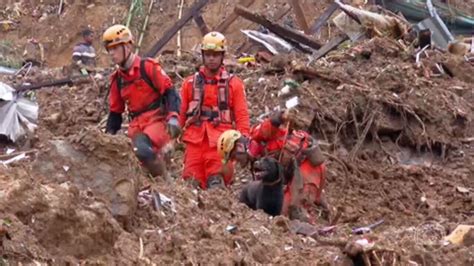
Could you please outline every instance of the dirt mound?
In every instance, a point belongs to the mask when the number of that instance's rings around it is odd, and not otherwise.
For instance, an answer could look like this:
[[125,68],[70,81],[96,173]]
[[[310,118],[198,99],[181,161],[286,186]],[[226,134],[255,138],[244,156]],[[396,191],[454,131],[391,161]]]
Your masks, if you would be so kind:
[[43,185],[32,177],[28,180],[22,176],[13,176],[16,180],[6,180],[2,177],[3,188],[0,209],[9,215],[2,216],[3,225],[7,224],[9,233],[13,239],[5,243],[2,252],[5,256],[22,260],[38,259],[51,262],[53,258],[63,259],[72,258],[81,259],[102,256],[111,252],[115,241],[122,229],[115,219],[111,215],[104,204],[94,201],[87,200],[77,187],[67,183]]

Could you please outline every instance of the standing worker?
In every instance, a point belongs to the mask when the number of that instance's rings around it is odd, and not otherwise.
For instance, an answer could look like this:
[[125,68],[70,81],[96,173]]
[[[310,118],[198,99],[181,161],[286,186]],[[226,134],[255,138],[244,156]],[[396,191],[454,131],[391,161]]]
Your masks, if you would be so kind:
[[210,32],[204,36],[201,45],[201,51],[204,66],[195,74],[186,78],[182,86],[181,97],[183,102],[180,114],[180,124],[183,128],[183,135],[182,139],[186,146],[184,162],[183,179],[192,181],[203,189],[212,188],[230,184],[232,180],[232,165],[229,173],[222,172],[222,161],[217,151],[217,141],[221,133],[229,129],[236,129],[248,136],[250,124],[244,85],[241,79],[228,73],[223,64],[226,48],[225,36],[218,32]]
[[162,150],[172,139],[177,137],[180,133],[178,118],[180,99],[172,84],[171,80],[158,63],[152,59],[139,57],[132,52],[133,38],[129,29],[122,25],[114,25],[105,31],[103,35],[103,42],[114,63],[118,65],[118,69],[111,75],[110,100],[110,111],[107,122],[106,133],[115,134],[121,128],[122,120],[122,115],[126,106],[130,120],[128,131],[128,135],[132,140],[134,151],[137,157],[153,176],[161,175],[167,180],[169,179]]
[[80,68],[87,67],[95,67],[96,63],[96,54],[95,50],[93,46],[94,32],[90,29],[85,29],[82,33],[83,41],[75,45],[73,49],[72,59],[74,63]]

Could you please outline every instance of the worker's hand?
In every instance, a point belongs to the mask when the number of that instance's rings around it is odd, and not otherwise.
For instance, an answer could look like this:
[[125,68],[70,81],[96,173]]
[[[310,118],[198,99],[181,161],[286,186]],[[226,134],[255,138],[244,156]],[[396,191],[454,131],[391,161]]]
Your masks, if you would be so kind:
[[221,168],[219,172],[220,175],[224,177],[233,176],[234,174],[234,162],[230,161],[226,162],[228,163],[222,164]]
[[117,131],[121,129],[122,120],[122,116],[120,113],[110,112],[108,117],[106,127],[106,131],[104,132],[114,135],[118,132]]
[[296,117],[296,111],[295,113],[294,109],[286,109],[282,112],[281,117],[281,119],[283,123],[294,121]]
[[275,111],[270,117],[271,124],[276,127],[278,127],[282,124],[284,123],[283,119],[283,111]]
[[272,125],[278,127],[283,124],[290,121],[293,121],[295,117],[294,111],[293,111],[290,109],[286,109],[284,110],[275,112],[270,118]]
[[180,127],[178,119],[175,117],[171,117],[168,121],[167,125],[167,129],[169,134],[172,139],[175,139],[179,137],[181,133],[181,127]]

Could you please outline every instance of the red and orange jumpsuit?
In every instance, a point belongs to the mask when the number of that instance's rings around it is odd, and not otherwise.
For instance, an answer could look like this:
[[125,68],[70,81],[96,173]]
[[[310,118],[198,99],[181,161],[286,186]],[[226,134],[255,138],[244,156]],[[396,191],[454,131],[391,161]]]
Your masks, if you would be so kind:
[[[264,156],[272,156],[279,160],[285,170],[285,173],[289,172],[293,175],[293,171],[287,171],[292,169],[292,162],[291,158],[296,157],[299,167],[300,174],[303,178],[304,185],[301,198],[303,206],[308,209],[313,204],[319,204],[321,199],[322,190],[325,182],[325,164],[315,166],[301,154],[303,150],[311,147],[313,139],[307,132],[299,130],[289,133],[287,128],[277,127],[271,123],[271,119],[268,119],[253,127],[250,134],[249,153],[252,157],[257,158]],[[288,208],[291,202],[292,197],[291,192],[292,181],[294,180],[294,176],[287,176],[290,180],[284,191],[284,201],[282,211],[282,215],[288,215]]]
[[193,75],[185,79],[182,86],[181,95],[182,102],[180,114],[180,124],[183,129],[182,141],[186,144],[184,163],[184,169],[182,175],[184,179],[195,178],[200,184],[201,188],[207,189],[207,179],[212,176],[221,175],[226,185],[230,184],[232,180],[232,168],[227,175],[222,173],[222,160],[217,151],[217,141],[220,135],[225,131],[229,129],[235,128],[243,134],[248,136],[250,125],[245,90],[243,82],[238,77],[229,75],[223,66],[215,76],[207,76],[203,68]]
[[[139,134],[146,134],[150,139],[154,149],[156,153],[171,140],[167,130],[166,121],[173,116],[177,118],[179,110],[171,110],[176,108],[171,108],[164,113],[163,106],[160,102],[168,90],[173,89],[171,80],[156,61],[147,58],[142,65],[140,56],[135,56],[132,66],[126,71],[120,69],[113,73],[111,77],[111,86],[109,99],[110,103],[110,112],[122,114],[127,106],[131,120],[128,130],[128,136],[132,139]],[[144,66],[146,74],[155,87],[153,88],[145,81],[141,74],[140,67]],[[171,106],[180,106],[173,103]]]

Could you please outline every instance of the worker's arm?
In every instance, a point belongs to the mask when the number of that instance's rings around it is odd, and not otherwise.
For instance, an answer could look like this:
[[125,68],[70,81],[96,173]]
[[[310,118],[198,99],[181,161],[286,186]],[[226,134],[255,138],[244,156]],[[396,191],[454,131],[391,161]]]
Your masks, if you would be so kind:
[[190,99],[189,98],[189,92],[192,88],[193,82],[193,76],[189,77],[183,81],[181,89],[181,101],[182,99],[181,108],[179,114],[179,121],[182,128],[184,128],[187,119],[186,115],[188,108]]
[[272,124],[271,119],[271,118],[265,120],[261,123],[255,126],[251,129],[250,136],[252,140],[259,142],[265,142],[274,139],[277,135],[279,131],[279,127]]
[[109,99],[109,115],[107,120],[106,131],[108,133],[115,134],[121,128],[122,120],[122,114],[125,109],[125,105],[123,100],[120,94],[120,92],[117,86],[117,80],[116,78],[118,74],[114,73],[111,77]]
[[147,73],[152,79],[154,85],[159,91],[161,95],[164,99],[165,106],[168,113],[167,121],[168,120],[173,117],[177,119],[180,109],[180,105],[181,101],[179,96],[177,92],[172,83],[171,79],[157,62],[153,60],[150,60],[151,63],[147,69]]
[[283,111],[278,111],[273,113],[270,118],[266,119],[260,124],[252,128],[250,136],[254,140],[259,142],[263,142],[271,140],[277,138],[282,130],[284,130],[279,127],[283,124],[294,119],[294,115],[288,109]]
[[90,62],[93,60],[95,60],[96,56],[95,49],[91,46],[86,45],[82,44],[77,44],[73,49],[72,60],[73,58],[74,63],[79,64],[85,64]]
[[233,77],[230,84],[232,88],[233,98],[233,106],[232,106],[237,130],[243,135],[248,136],[250,129],[250,124],[249,115],[246,97],[244,84],[243,84],[242,80],[237,77]]
[[73,62],[77,64],[79,62],[77,61],[81,61],[82,57],[81,45],[80,47],[80,45],[76,45],[76,47],[75,45],[73,49],[72,58]]

